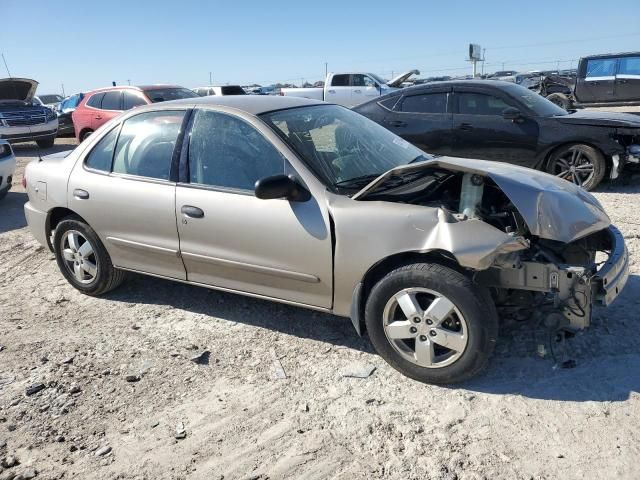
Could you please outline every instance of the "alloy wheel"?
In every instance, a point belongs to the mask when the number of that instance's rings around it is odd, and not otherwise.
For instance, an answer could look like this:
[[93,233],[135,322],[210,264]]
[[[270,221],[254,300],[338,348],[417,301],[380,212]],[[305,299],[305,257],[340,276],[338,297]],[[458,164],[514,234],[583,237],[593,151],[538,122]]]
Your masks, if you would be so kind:
[[593,161],[580,147],[576,146],[570,148],[562,155],[555,159],[553,174],[560,178],[570,181],[579,186],[582,186],[591,180],[594,174],[595,168]]
[[448,298],[432,290],[424,288],[408,288],[400,291],[387,302],[383,314],[384,332],[391,345],[403,358],[419,366],[429,368],[440,368],[452,364],[462,356],[468,344],[468,325],[462,314]]
[[94,281],[96,277],[98,268],[98,262],[93,247],[86,237],[81,233],[75,230],[70,230],[64,234],[61,240],[60,248],[64,261],[64,265],[73,276],[77,282],[84,284],[88,284]]

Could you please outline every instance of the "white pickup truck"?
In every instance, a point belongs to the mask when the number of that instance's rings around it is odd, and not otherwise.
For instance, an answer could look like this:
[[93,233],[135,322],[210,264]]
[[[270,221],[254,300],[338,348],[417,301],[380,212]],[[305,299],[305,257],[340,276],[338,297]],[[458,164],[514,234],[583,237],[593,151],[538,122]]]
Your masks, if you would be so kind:
[[357,72],[349,73],[329,73],[326,78],[324,87],[302,88],[282,88],[280,92],[281,96],[295,96],[321,100],[349,107],[355,106],[372,99],[386,94],[401,87],[402,83],[412,75],[421,73],[417,70],[411,70],[400,75],[389,81],[384,80],[374,74]]

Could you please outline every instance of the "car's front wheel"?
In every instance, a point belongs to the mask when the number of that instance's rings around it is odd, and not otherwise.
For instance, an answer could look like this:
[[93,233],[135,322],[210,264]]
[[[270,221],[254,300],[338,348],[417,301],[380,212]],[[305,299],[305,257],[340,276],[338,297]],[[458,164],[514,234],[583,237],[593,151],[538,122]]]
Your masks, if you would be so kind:
[[125,272],[114,268],[108,253],[95,232],[91,227],[77,217],[71,217],[61,221],[56,227],[53,242],[56,259],[60,270],[70,284],[81,292],[90,295],[101,295],[118,287],[124,279]]
[[467,276],[455,270],[439,264],[417,263],[397,268],[380,280],[372,289],[367,300],[365,312],[365,322],[369,336],[377,352],[394,368],[409,377],[425,383],[450,384],[466,380],[477,374],[486,366],[495,346],[498,330],[497,313],[488,292],[475,285]]
[[55,136],[51,136],[53,137],[48,137],[44,139],[38,140],[36,142],[39,148],[46,149],[51,148],[54,146],[55,142]]
[[602,153],[593,147],[582,144],[571,144],[560,147],[550,154],[547,171],[551,174],[571,182],[589,191],[595,189],[600,183],[604,177],[606,170],[606,162]]

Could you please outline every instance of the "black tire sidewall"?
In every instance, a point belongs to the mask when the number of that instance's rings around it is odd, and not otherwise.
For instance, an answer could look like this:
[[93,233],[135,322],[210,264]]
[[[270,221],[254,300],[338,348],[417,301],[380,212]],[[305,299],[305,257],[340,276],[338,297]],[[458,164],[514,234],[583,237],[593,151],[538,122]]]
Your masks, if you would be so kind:
[[55,143],[55,137],[50,137],[48,138],[36,141],[36,142],[39,147],[44,149],[53,147]]
[[[73,218],[61,221],[57,226],[55,230],[54,241],[54,251],[57,263],[60,270],[63,275],[72,286],[78,290],[88,295],[98,295],[104,292],[109,284],[111,278],[114,274],[114,269],[107,251],[94,230],[85,223],[78,219]],[[69,230],[75,230],[79,232],[90,242],[97,260],[97,271],[95,279],[91,283],[85,284],[79,283],[67,268],[60,248],[61,239]]]
[[552,153],[549,159],[547,170],[548,173],[555,175],[555,168],[557,160],[563,155],[573,148],[578,147],[582,150],[583,154],[588,155],[594,167],[594,173],[590,180],[582,185],[583,189],[590,191],[596,188],[600,184],[604,177],[606,172],[606,162],[603,154],[593,147],[583,144],[575,143],[573,144],[569,144],[559,148]]
[[[429,264],[414,264],[393,271],[374,286],[367,300],[365,312],[365,320],[368,334],[377,352],[394,368],[412,379],[427,383],[448,384],[460,382],[472,377],[484,368],[495,347],[498,330],[498,321],[496,312],[489,294],[474,284],[462,273],[439,265]],[[383,324],[383,311],[389,299],[404,288],[423,287],[435,291],[451,300],[465,318],[468,331],[468,344],[462,356],[452,364],[438,368],[427,368],[416,365],[403,358],[390,343],[385,334]]]

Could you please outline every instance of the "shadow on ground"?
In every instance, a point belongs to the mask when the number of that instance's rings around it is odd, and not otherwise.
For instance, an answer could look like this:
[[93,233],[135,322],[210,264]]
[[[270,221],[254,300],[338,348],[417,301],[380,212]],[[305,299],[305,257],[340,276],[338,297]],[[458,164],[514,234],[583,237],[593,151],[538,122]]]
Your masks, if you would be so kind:
[[[547,343],[545,359],[538,356],[539,347],[549,336],[536,336],[536,330],[525,322],[515,325],[504,325],[498,344],[498,348],[485,374],[464,384],[452,387],[493,394],[514,394],[536,399],[566,401],[622,401],[628,398],[631,392],[640,392],[640,333],[637,327],[635,299],[640,298],[640,276],[631,276],[623,293],[614,305],[607,309],[597,307],[591,327],[570,340],[567,346],[568,355],[577,363],[574,369],[557,368]],[[133,275],[125,285],[108,296],[113,300],[128,303],[167,305],[175,308],[276,331],[287,334],[372,353],[373,349],[367,338],[357,336],[349,319],[267,301],[137,275]]]
[[9,191],[7,195],[0,203],[0,234],[25,227],[27,225],[23,207],[28,199],[27,194],[23,192],[17,192]]
[[[17,157],[29,159],[29,160],[64,151],[72,150],[77,146],[77,142],[73,139],[64,138],[62,139],[56,139],[56,144],[50,148],[41,148],[34,142],[28,142],[15,144],[11,144],[16,156]],[[63,143],[57,143],[59,142],[65,142]]]

